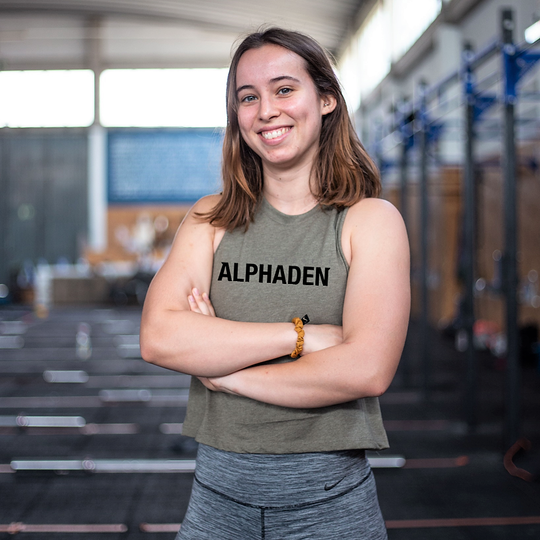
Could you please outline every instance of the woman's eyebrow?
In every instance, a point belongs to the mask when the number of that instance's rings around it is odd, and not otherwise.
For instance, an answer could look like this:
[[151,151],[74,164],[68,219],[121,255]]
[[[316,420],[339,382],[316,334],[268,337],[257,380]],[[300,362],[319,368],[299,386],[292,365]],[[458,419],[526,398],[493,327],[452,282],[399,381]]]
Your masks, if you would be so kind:
[[281,80],[290,80],[295,82],[300,83],[300,80],[292,76],[284,75],[283,76],[279,76],[274,78],[270,80],[271,83],[283,81]]
[[254,89],[254,86],[252,85],[244,85],[239,87],[238,87],[236,91],[237,94],[244,90],[253,89]]
[[[270,79],[269,83],[274,83],[279,82],[283,80],[288,80],[300,83],[300,80],[292,76],[287,75],[283,75],[281,76],[275,77],[271,79]],[[244,90],[248,90],[254,89],[254,85],[246,84],[248,85],[243,85],[237,88],[236,92],[237,94]]]

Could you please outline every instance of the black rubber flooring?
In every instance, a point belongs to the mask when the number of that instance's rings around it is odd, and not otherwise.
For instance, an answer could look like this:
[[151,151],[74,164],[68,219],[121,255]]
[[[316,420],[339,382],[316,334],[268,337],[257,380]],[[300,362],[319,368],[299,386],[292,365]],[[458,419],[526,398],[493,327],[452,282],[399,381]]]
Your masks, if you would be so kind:
[[[192,462],[197,445],[180,434],[190,378],[144,363],[136,346],[140,320],[139,308],[56,308],[43,320],[24,307],[0,306],[0,540],[12,538],[14,534],[34,539],[143,540],[173,539],[185,513],[193,478],[192,472],[148,472],[148,467]],[[513,456],[514,471],[521,469],[532,474],[528,481],[510,474],[502,461],[507,450],[503,438],[506,376],[502,362],[479,352],[478,427],[472,433],[463,421],[465,356],[454,349],[452,341],[435,332],[430,336],[430,392],[427,399],[420,389],[423,378],[417,355],[422,337],[412,323],[406,350],[410,372],[406,385],[402,369],[381,404],[392,448],[370,458],[402,456],[406,464],[398,468],[374,468],[382,510],[387,523],[390,540],[517,540],[540,537],[540,371],[533,365],[523,368],[523,435],[532,446]],[[76,422],[72,427],[27,426],[52,419]],[[91,351],[81,330],[89,332]],[[34,461],[32,470],[20,469]]]

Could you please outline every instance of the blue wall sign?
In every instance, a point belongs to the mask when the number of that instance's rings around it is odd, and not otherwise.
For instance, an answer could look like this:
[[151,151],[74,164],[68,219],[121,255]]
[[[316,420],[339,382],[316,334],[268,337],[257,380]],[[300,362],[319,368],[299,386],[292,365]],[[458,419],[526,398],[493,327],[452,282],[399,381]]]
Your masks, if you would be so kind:
[[197,129],[128,129],[108,130],[108,201],[114,203],[193,202],[206,195],[220,191],[221,181],[220,176],[222,141],[222,134],[220,129]]

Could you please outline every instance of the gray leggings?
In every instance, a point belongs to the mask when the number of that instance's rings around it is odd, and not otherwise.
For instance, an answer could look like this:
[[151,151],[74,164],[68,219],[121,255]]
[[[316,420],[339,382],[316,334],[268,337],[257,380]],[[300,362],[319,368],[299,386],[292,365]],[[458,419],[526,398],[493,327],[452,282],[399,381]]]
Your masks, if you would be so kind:
[[189,507],[176,540],[387,540],[387,534],[378,503],[374,478],[363,452],[351,451],[277,455],[241,454],[220,451],[200,444],[197,459],[197,467]]

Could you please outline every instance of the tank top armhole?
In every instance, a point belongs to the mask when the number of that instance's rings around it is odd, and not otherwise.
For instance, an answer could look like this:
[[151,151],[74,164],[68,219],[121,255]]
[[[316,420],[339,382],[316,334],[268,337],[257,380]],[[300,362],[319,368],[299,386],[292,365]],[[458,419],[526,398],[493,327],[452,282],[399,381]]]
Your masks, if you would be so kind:
[[345,207],[342,211],[337,211],[336,228],[336,244],[338,249],[338,253],[345,266],[348,273],[350,266],[347,260],[343,251],[342,240],[342,232],[344,223],[349,207]]
[[222,236],[214,250],[214,256],[217,254],[221,246],[226,235],[230,233],[226,230],[225,229]]

